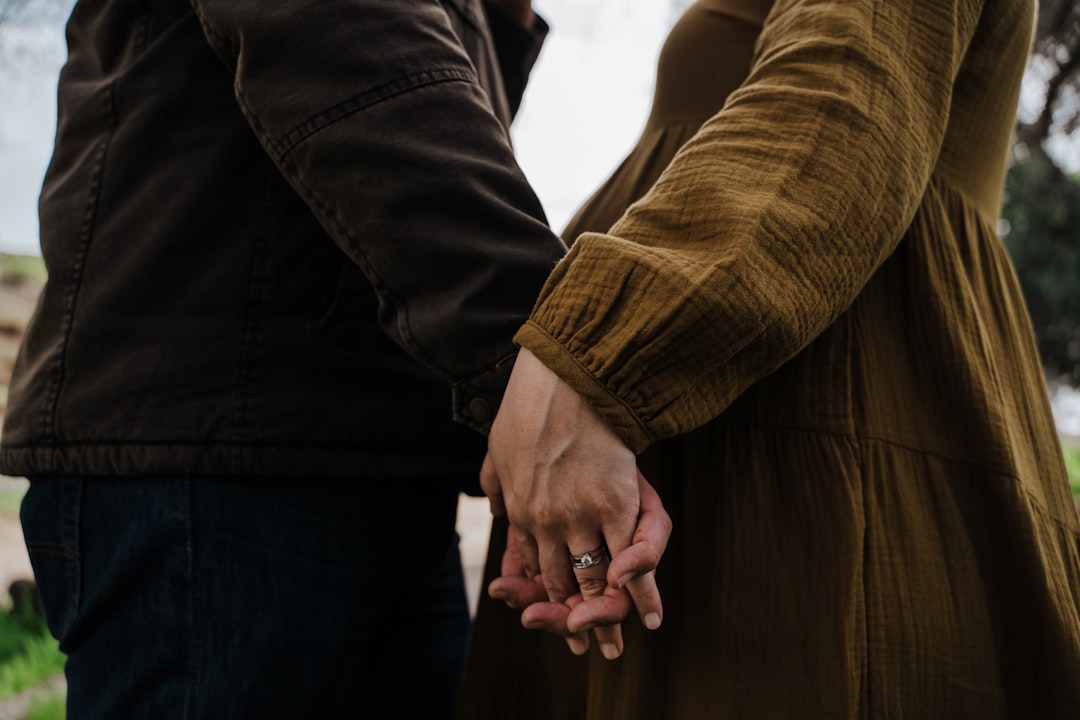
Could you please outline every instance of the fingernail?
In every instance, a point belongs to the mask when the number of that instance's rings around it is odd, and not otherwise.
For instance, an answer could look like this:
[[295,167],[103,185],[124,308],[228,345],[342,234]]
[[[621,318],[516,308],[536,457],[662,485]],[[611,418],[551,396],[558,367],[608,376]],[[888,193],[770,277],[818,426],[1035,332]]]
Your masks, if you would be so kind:
[[618,579],[617,583],[617,587],[620,589],[624,588],[627,583],[634,578],[635,574],[631,572],[625,574]]
[[536,621],[530,622],[522,621],[523,627],[529,630],[541,630],[545,628],[542,622]]
[[613,660],[619,658],[620,652],[616,644],[612,643],[601,643],[601,651],[605,658],[609,660]]
[[588,646],[585,641],[577,637],[570,636],[565,639],[572,653],[579,656],[583,655],[587,652]]
[[658,613],[654,612],[646,614],[643,620],[646,627],[651,630],[656,630],[661,624],[661,619]]

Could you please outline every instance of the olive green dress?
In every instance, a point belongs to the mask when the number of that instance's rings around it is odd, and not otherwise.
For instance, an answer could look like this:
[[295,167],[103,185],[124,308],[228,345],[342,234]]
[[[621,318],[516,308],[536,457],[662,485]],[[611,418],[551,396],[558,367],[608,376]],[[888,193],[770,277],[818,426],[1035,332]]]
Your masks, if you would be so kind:
[[[674,535],[657,573],[665,608],[664,625],[650,633],[634,617],[624,625],[625,653],[617,661],[572,656],[560,639],[520,629],[518,613],[484,597],[479,606],[459,718],[781,719],[798,718],[1080,718],[1080,532],[1024,300],[996,228],[1021,76],[1032,37],[1033,0],[699,0],[673,29],[660,58],[653,112],[636,148],[567,228],[572,251],[557,267],[517,339],[592,403],[635,451],[674,520]],[[497,575],[503,524],[494,528],[487,579]]]

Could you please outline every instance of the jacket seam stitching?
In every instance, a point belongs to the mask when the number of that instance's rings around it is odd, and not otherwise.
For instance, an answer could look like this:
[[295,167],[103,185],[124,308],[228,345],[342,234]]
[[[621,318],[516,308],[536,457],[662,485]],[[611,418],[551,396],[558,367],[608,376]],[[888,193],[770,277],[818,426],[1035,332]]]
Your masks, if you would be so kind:
[[52,361],[53,380],[50,385],[48,399],[42,410],[43,435],[59,440],[59,432],[56,424],[60,394],[64,383],[66,354],[71,335],[84,272],[102,191],[105,162],[116,126],[114,93],[115,82],[108,86],[103,98],[103,108],[107,134],[99,141],[90,178],[90,186],[73,261],[68,269],[69,275],[64,294],[63,330],[60,335],[60,341]]
[[406,74],[357,94],[306,119],[277,139],[272,138],[242,94],[238,92],[238,97],[254,122],[258,123],[267,137],[267,144],[280,161],[305,140],[332,124],[384,101],[413,90],[430,85],[457,81],[476,82],[475,75],[469,70],[458,68],[442,68]]

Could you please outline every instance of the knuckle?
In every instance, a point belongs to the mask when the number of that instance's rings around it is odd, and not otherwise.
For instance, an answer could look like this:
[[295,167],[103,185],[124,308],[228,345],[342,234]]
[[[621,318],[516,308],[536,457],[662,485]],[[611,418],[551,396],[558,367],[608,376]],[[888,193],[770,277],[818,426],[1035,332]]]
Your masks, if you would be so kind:
[[655,568],[659,563],[661,559],[661,554],[659,550],[655,548],[650,548],[647,554],[647,558],[649,566]]
[[547,505],[539,506],[535,505],[529,508],[531,519],[537,528],[542,528],[545,533],[552,534],[563,534],[572,516],[570,507],[558,505]]
[[517,546],[522,547],[528,546],[529,534],[523,530],[521,526],[511,521],[510,530],[512,534],[513,541]]
[[481,473],[479,480],[480,487],[487,497],[502,497],[501,487],[498,482],[497,479],[483,473]]

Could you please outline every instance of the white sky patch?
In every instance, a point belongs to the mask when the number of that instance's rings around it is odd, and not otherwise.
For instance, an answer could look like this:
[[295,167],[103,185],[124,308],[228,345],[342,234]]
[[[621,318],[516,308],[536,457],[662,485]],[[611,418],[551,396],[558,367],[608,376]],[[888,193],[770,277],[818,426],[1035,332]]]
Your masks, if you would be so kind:
[[7,107],[18,107],[18,112],[4,112],[0,119],[0,251],[15,254],[39,255],[38,236],[37,201],[46,166],[51,155],[51,148],[55,126],[55,94],[51,85],[43,79],[40,85],[24,85],[6,95],[15,101]]
[[674,18],[668,4],[654,0],[534,0],[534,5],[553,27],[531,77],[520,112],[511,130],[519,162],[543,203],[552,227],[560,232],[573,214],[631,149],[643,127],[651,102],[656,60],[662,42]]

